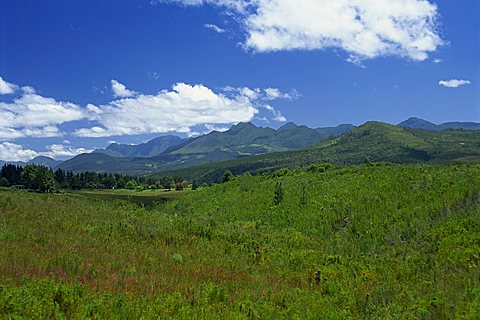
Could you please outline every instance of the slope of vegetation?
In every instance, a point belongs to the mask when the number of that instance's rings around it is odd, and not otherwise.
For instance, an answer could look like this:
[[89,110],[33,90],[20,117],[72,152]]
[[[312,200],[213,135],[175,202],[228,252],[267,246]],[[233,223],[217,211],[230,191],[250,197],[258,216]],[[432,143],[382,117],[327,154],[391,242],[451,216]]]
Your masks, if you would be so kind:
[[140,318],[283,319],[478,319],[480,315],[480,165],[422,166],[363,166],[334,169],[330,166],[317,165],[305,170],[281,170],[272,175],[242,176],[224,184],[198,190],[150,210],[123,201],[107,202],[64,194],[37,194],[18,191],[0,191],[0,316],[34,318],[82,318],[86,317],[136,319]]
[[230,170],[236,175],[248,172],[254,174],[264,172],[270,172],[285,167],[307,166],[314,163],[327,162],[337,165],[344,165],[361,164],[367,159],[374,162],[385,161],[395,163],[465,163],[469,162],[478,163],[480,159],[480,131],[446,130],[439,132],[403,128],[379,122],[369,122],[339,137],[323,140],[316,146],[301,150],[246,157],[233,160],[162,172],[157,175],[171,175],[204,182],[219,182],[225,170]]

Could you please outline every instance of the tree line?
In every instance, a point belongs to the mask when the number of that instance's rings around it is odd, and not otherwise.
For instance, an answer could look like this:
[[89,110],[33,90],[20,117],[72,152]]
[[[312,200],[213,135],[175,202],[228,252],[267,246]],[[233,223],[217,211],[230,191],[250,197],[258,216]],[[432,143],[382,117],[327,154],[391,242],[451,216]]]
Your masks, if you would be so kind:
[[68,189],[72,190],[91,189],[129,189],[133,190],[154,189],[166,189],[170,190],[174,189],[181,190],[187,187],[189,183],[180,178],[175,178],[171,176],[167,176],[155,179],[147,177],[107,173],[87,172],[77,173],[60,169],[53,170],[47,167],[38,165],[28,165],[24,167],[11,164],[6,164],[1,168],[0,175],[0,187],[10,187],[15,186],[21,188],[25,188],[41,192],[50,192],[56,189]]

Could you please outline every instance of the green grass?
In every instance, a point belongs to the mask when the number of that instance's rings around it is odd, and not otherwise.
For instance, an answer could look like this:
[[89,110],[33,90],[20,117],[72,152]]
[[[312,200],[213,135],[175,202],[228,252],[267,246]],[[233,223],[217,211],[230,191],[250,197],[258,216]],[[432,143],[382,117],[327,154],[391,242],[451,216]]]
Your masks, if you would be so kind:
[[[480,165],[422,166],[395,166],[363,166],[324,170],[321,165],[309,170],[283,170],[273,175],[237,177],[234,181],[189,193],[149,210],[125,201],[106,201],[70,194],[37,194],[19,191],[0,191],[0,317],[51,318],[109,318],[128,319],[151,318],[210,319],[478,319],[480,307]],[[279,205],[272,204],[277,181],[283,186],[283,199]]]
[[122,189],[118,190],[92,190],[70,191],[65,191],[71,194],[93,199],[110,201],[123,200],[135,203],[150,208],[173,199],[183,196],[190,192],[189,190],[175,191],[177,190],[146,190],[140,191]]

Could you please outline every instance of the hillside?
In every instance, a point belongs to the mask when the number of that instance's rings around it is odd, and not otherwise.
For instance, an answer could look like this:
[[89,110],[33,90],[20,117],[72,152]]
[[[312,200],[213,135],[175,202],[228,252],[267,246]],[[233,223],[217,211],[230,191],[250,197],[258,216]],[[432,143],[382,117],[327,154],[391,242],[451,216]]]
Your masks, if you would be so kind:
[[224,184],[198,190],[150,210],[125,201],[106,202],[76,194],[40,194],[17,191],[0,191],[0,316],[9,319],[153,319],[479,319],[480,297],[478,287],[480,256],[480,167],[476,165],[426,166],[391,165],[387,166],[363,166],[334,169],[282,171],[272,175],[252,176],[246,175]]
[[126,172],[137,173],[144,172],[145,165],[135,166],[132,162],[130,158],[122,158],[114,157],[101,153],[91,153],[89,154],[81,154],[60,164],[55,168],[77,172],[87,171],[100,172],[115,172],[122,173]]
[[96,153],[103,153],[115,157],[142,157],[146,158],[155,156],[160,154],[169,148],[177,146],[187,141],[189,139],[183,139],[177,136],[169,135],[165,136],[162,136],[141,144],[137,145],[132,145],[112,143],[105,149],[100,149],[93,151]]
[[[182,139],[172,136],[160,137],[140,145],[130,145],[112,144],[104,150],[98,150],[91,154],[83,154],[66,161],[57,167],[67,170],[80,171],[103,171],[135,174],[150,173],[156,171],[162,171],[234,159],[245,156],[300,149],[316,144],[322,139],[322,134],[330,136],[339,134],[351,128],[347,125],[331,128],[326,128],[323,133],[319,133],[318,129],[314,129],[289,123],[277,130],[270,128],[258,127],[250,123],[240,123],[224,132],[214,132],[191,139]],[[99,154],[106,155],[110,157],[100,157]]]
[[409,129],[404,128],[379,122],[369,122],[337,138],[325,140],[316,146],[301,150],[248,157],[209,165],[205,165],[165,172],[159,175],[173,175],[206,182],[219,181],[225,170],[230,170],[235,174],[241,174],[245,172],[257,173],[265,171],[270,171],[285,167],[305,166],[316,163],[330,163],[338,165],[362,164],[365,159],[376,162],[384,161],[396,163],[419,163],[480,162],[480,131],[446,130],[439,132]]
[[434,131],[438,131],[448,129],[453,129],[474,130],[480,130],[480,123],[468,122],[449,122],[443,123],[438,125],[428,121],[416,117],[412,117],[398,124],[398,126],[407,128],[427,130]]
[[38,156],[34,158],[26,163],[27,164],[32,164],[45,166],[51,168],[53,168],[57,166],[63,162],[61,161],[52,159],[52,158],[44,156]]
[[228,130],[224,132],[213,132],[199,137],[193,140],[189,143],[175,150],[170,151],[169,154],[206,154],[218,151],[228,152],[232,153],[232,157],[243,155],[259,154],[297,149],[303,148],[318,143],[321,137],[316,130],[303,126],[298,126],[292,123],[285,125],[277,130],[270,128],[257,127],[251,123],[240,123],[233,126]]
[[238,173],[249,171],[255,172],[322,162],[329,162],[342,165],[362,163],[367,157],[370,161],[386,161],[400,163],[432,162],[437,163],[457,161],[478,161],[480,154],[480,131],[470,130],[451,130],[433,131],[410,129],[379,122],[369,122],[338,137],[319,138],[317,130],[291,124],[276,130],[269,128],[260,128],[253,125],[244,123],[236,125],[226,132],[214,132],[185,142],[175,147],[171,147],[155,157],[145,158],[137,157],[123,158],[105,157],[99,158],[99,153],[83,154],[61,164],[59,168],[76,171],[102,171],[132,174],[147,174],[155,172],[198,178],[208,173],[208,179],[218,178],[226,168]]

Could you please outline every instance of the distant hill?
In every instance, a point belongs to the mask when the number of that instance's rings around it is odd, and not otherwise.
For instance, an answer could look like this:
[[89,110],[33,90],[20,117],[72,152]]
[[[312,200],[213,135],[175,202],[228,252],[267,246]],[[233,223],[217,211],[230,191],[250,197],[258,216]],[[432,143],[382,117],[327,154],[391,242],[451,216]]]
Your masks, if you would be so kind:
[[53,168],[57,166],[63,162],[61,161],[55,160],[49,157],[43,156],[38,156],[34,158],[26,163],[27,165],[31,164],[40,165],[48,167]]
[[2,166],[6,164],[14,164],[12,165],[22,166],[22,167],[26,165],[28,163],[21,161],[8,161],[0,160],[0,166]]
[[323,138],[327,137],[332,136],[336,137],[348,132],[351,131],[356,128],[356,126],[349,124],[341,124],[341,125],[334,127],[329,127],[319,128],[315,129],[320,135]]
[[[326,128],[312,129],[305,126],[299,126],[293,123],[289,123],[278,129],[258,127],[251,123],[240,123],[223,132],[215,131],[192,139],[166,138],[171,136],[161,137],[140,145],[127,145],[113,144],[104,150],[98,150],[91,154],[84,154],[66,161],[59,166],[60,168],[75,171],[102,171],[140,174],[194,166],[199,164],[230,160],[248,156],[276,152],[302,149],[317,144],[326,136],[336,136],[355,127],[351,125],[344,125],[333,128]],[[97,154],[103,154],[110,157],[101,157]],[[151,157],[144,155],[157,154]],[[156,153],[163,149],[162,153]]]
[[228,130],[224,132],[213,132],[196,138],[176,150],[171,150],[168,154],[183,154],[181,155],[207,153],[220,151],[232,153],[232,158],[242,155],[260,154],[304,148],[319,142],[321,137],[315,130],[304,126],[298,126],[292,123],[286,125],[277,130],[269,128],[258,127],[251,123],[240,123],[233,126]]
[[116,143],[111,144],[105,149],[100,149],[93,151],[96,153],[103,153],[115,157],[145,157],[143,158],[152,157],[158,155],[170,148],[182,144],[189,139],[183,139],[177,136],[171,135],[162,136],[141,144],[137,145],[118,144]]
[[379,122],[369,122],[337,138],[324,140],[317,145],[303,150],[276,153],[247,157],[228,161],[165,172],[160,174],[179,176],[200,181],[218,181],[225,170],[230,170],[235,174],[241,174],[246,172],[257,173],[265,171],[272,171],[286,167],[305,166],[318,163],[331,163],[337,165],[361,164],[366,159],[373,162],[420,163],[480,162],[480,131],[449,130],[437,131],[429,131],[405,128]]
[[480,123],[468,122],[451,122],[443,123],[438,125],[422,119],[416,117],[412,117],[398,124],[398,126],[403,127],[415,129],[419,129],[433,131],[438,131],[448,129],[453,129],[474,130],[480,130]]
[[31,164],[40,165],[48,167],[53,168],[57,166],[63,162],[61,161],[55,160],[49,157],[43,156],[38,156],[26,162],[22,161],[8,161],[0,160],[0,167],[4,165],[5,164],[11,164],[24,167],[25,166]]
[[128,173],[137,174],[146,170],[138,170],[131,162],[131,158],[125,158],[113,157],[109,155],[101,153],[91,153],[89,154],[81,154],[60,164],[55,168],[77,172],[87,171],[104,172],[111,172]]

